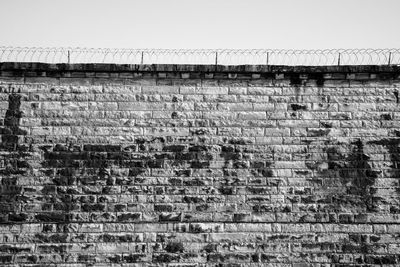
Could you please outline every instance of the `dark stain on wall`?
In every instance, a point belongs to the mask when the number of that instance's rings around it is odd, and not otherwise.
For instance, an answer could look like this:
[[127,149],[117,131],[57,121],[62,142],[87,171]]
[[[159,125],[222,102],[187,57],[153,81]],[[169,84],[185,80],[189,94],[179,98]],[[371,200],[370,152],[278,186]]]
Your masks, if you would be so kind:
[[[343,208],[355,207],[361,211],[366,212],[372,212],[376,211],[375,195],[374,183],[379,174],[379,170],[376,170],[371,167],[370,157],[364,151],[364,143],[359,139],[347,145],[343,143],[333,143],[329,141],[325,141],[325,147],[323,150],[326,154],[326,160],[314,163],[310,162],[306,163],[307,167],[311,170],[315,171],[319,174],[316,178],[311,180],[318,185],[318,189],[321,190],[325,198],[324,202],[333,204],[329,209],[333,211],[341,212]],[[341,183],[341,190],[329,191],[330,184],[335,184],[335,180]]]
[[[134,180],[149,167],[157,166],[157,160],[149,158],[145,155],[138,157],[132,153],[145,150],[141,139],[136,144],[123,147],[119,145],[97,144],[76,145],[72,144],[58,144],[41,147],[45,159],[42,164],[44,174],[52,179],[50,183],[44,186],[42,192],[45,197],[45,201],[53,206],[51,211],[38,213],[35,217],[36,221],[47,223],[56,223],[60,236],[52,236],[56,239],[63,238],[75,229],[70,227],[70,223],[85,219],[89,221],[108,221],[114,218],[113,211],[107,209],[108,199],[103,196],[114,192],[116,186],[132,185],[142,180]],[[135,221],[139,219],[139,213],[124,213],[116,217],[118,222]],[[127,169],[125,175],[114,175],[111,170],[116,166]],[[51,252],[63,255],[67,255],[69,247],[65,246]],[[35,235],[39,242],[45,242],[49,237],[44,234],[48,231],[44,229],[43,234]],[[89,262],[91,258],[82,251],[81,256]],[[134,260],[133,258],[123,258],[128,262]],[[121,211],[116,204],[114,211]]]
[[[173,169],[178,178],[169,178],[170,184],[174,186],[206,186],[206,182],[201,179],[192,177],[192,171],[209,168],[211,163],[220,157],[224,160],[223,175],[219,183],[218,191],[210,191],[209,194],[234,195],[237,186],[245,186],[244,182],[237,170],[245,170],[255,178],[254,184],[258,178],[261,184],[274,185],[274,181],[269,180],[273,175],[272,162],[265,160],[252,160],[250,150],[245,152],[247,141],[238,139],[227,140],[226,145],[184,144],[169,144],[167,139],[160,137],[144,137],[138,139],[131,145],[122,146],[116,145],[86,145],[82,146],[57,144],[41,147],[45,159],[42,163],[44,173],[52,178],[52,183],[45,186],[42,193],[46,195],[46,202],[53,204],[52,212],[37,213],[35,220],[48,223],[58,223],[61,228],[57,230],[60,236],[53,236],[53,240],[65,237],[69,232],[69,224],[78,220],[77,213],[99,213],[105,218],[111,217],[106,207],[107,201],[101,203],[101,194],[108,194],[114,185],[138,185],[145,181],[139,175],[150,169]],[[183,188],[180,193],[184,195],[182,201],[188,204],[195,205],[198,212],[208,212],[212,207],[212,203],[219,202],[220,198],[211,195],[205,196],[187,195]],[[160,213],[159,222],[179,222],[183,219],[181,214],[174,212],[173,206],[158,204],[154,206],[154,211]],[[178,260],[179,254],[158,254],[153,257],[153,262],[173,262]],[[125,213],[116,217],[119,222],[127,222],[138,221],[140,218],[138,213]],[[246,190],[252,194],[262,196],[268,193],[269,189],[265,186],[247,186]],[[180,242],[169,242],[165,248],[168,253],[181,253],[184,248]],[[129,168],[128,179],[113,175],[110,170],[114,166],[120,168]],[[116,256],[108,259],[112,262],[135,262],[142,258],[120,258]],[[237,214],[233,215],[233,220],[237,222],[244,221],[248,218],[247,214]],[[48,235],[39,234],[35,237],[42,242],[49,240]],[[252,211],[257,213],[266,212],[257,204]],[[63,255],[68,252],[68,246],[64,249],[52,252]],[[165,190],[160,187],[156,194],[166,194]],[[93,190],[101,184],[102,191]],[[85,194],[83,198],[80,189]],[[186,219],[191,219],[188,214]]]
[[290,77],[290,85],[293,86],[297,87],[302,85],[304,81],[301,79],[299,74],[291,74]]
[[399,92],[398,91],[394,91],[393,93],[396,99],[396,102],[399,103],[400,101],[399,96]]
[[294,111],[303,110],[307,110],[307,109],[306,105],[296,104],[292,104],[290,105],[292,110]]
[[376,203],[373,202],[373,198],[374,192],[373,186],[377,177],[378,177],[379,171],[373,170],[371,166],[369,160],[371,158],[364,153],[364,144],[360,139],[352,143],[353,147],[352,152],[347,156],[346,162],[342,168],[335,166],[335,162],[331,162],[331,167],[338,167],[338,173],[343,185],[347,187],[347,195],[352,196],[359,196],[361,202],[365,207],[367,212],[371,212],[376,211]]
[[20,137],[27,134],[27,132],[19,127],[22,115],[22,111],[20,109],[22,96],[12,92],[8,97],[8,108],[5,115],[3,126],[0,130],[1,138],[0,151],[5,152],[2,156],[3,166],[0,170],[0,174],[4,177],[1,179],[0,190],[0,202],[3,203],[0,208],[0,222],[19,222],[26,221],[28,218],[27,214],[21,212],[22,206],[21,208],[22,203],[26,203],[26,199],[23,195],[22,186],[17,182],[28,172],[29,164],[27,160],[30,155],[30,148],[25,145],[20,145],[19,142]]
[[[326,141],[324,150],[326,154],[326,160],[318,162],[314,164],[308,164],[309,169],[317,172],[317,178],[310,180],[316,182],[315,190],[316,198],[302,198],[302,202],[318,203],[323,204],[319,210],[320,218],[314,217],[317,221],[320,219],[335,223],[363,223],[367,222],[368,214],[377,212],[381,199],[376,195],[375,182],[382,170],[372,168],[373,161],[365,152],[365,144],[360,138],[348,144],[329,141]],[[369,239],[369,235],[355,234],[351,234],[348,238],[344,239],[339,247],[335,247],[335,251],[339,250],[343,253],[359,254],[354,260],[359,263],[364,263],[365,258],[382,248],[375,243],[380,240]],[[339,264],[342,259],[339,254],[327,254],[328,258],[335,264]],[[333,212],[337,213],[338,216],[327,216],[323,216]],[[337,244],[328,242],[324,245],[337,246]],[[335,186],[338,182],[341,186],[339,188]]]
[[319,73],[314,75],[315,76],[314,79],[315,77],[317,87],[323,87],[325,82],[324,75],[323,73]]
[[[395,178],[399,179],[398,180],[397,184],[395,186],[396,190],[400,195],[400,178],[399,180],[400,174],[400,139],[398,138],[384,138],[379,140],[373,141],[369,141],[368,144],[377,145],[379,145],[384,147],[388,150],[390,157],[391,164],[390,167],[391,168],[390,173],[390,177]],[[399,208],[391,207],[396,211],[400,211]],[[396,132],[396,136],[400,137],[400,132]]]

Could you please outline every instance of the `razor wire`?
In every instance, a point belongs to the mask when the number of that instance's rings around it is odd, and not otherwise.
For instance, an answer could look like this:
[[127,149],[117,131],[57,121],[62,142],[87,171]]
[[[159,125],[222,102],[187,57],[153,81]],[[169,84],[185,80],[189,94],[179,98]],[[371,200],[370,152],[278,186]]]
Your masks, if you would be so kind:
[[119,49],[97,48],[66,48],[16,47],[8,47],[4,46],[0,48],[0,62],[28,62],[53,63],[95,63],[118,64],[184,64],[207,65],[263,65],[314,66],[353,65],[400,65],[400,49],[332,49],[310,50],[261,49],[148,49]]

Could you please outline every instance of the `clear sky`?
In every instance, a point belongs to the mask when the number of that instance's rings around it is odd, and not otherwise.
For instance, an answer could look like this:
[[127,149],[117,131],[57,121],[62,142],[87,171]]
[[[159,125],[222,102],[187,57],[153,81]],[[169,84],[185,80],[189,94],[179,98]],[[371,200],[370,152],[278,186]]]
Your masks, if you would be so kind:
[[195,0],[34,0],[0,0],[0,46],[84,47],[107,48],[256,48],[308,49],[329,48],[400,48],[400,0]]

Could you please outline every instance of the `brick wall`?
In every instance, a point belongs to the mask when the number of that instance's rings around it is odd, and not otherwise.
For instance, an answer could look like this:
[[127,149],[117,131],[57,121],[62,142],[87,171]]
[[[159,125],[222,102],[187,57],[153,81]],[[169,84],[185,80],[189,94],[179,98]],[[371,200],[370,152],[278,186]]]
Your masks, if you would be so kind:
[[285,266],[289,267],[312,266],[386,265],[397,266],[400,262],[400,143],[399,68],[386,66],[330,67],[277,67],[247,66],[231,67],[167,65],[57,65],[2,63],[0,67],[0,115],[2,119],[0,153],[0,266]]

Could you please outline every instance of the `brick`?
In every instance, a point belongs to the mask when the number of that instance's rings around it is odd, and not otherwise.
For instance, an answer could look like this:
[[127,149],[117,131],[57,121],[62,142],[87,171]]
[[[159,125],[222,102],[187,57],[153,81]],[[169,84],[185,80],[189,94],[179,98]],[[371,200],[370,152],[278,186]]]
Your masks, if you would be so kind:
[[228,232],[270,232],[272,231],[271,224],[259,223],[228,223],[230,224],[225,224],[225,230]]
[[266,113],[264,112],[242,112],[238,113],[238,119],[243,120],[259,120],[266,119]]
[[239,95],[243,95],[247,94],[247,88],[245,87],[229,87],[229,94]]
[[99,253],[125,253],[129,251],[129,244],[119,243],[121,244],[109,243],[100,243],[96,244],[96,252]]
[[175,86],[142,86],[142,93],[145,94],[178,94],[179,92],[179,87]]
[[164,103],[150,102],[119,102],[118,105],[118,110],[129,110],[138,111],[157,110],[164,110],[165,105]]
[[223,94],[228,94],[229,90],[229,88],[227,87],[208,87],[202,86],[204,87],[197,87],[195,93],[198,94],[203,94],[207,95],[210,94],[214,95]]
[[194,87],[188,86],[181,86],[180,89],[180,94],[185,94],[183,95],[190,94],[195,94],[196,91],[196,87],[192,86]]
[[211,233],[210,236],[210,240],[213,242],[230,242],[228,241],[235,242],[253,242],[262,241],[264,238],[263,234],[247,233]]
[[255,103],[253,104],[254,110],[265,111],[273,111],[277,110],[275,108],[275,104],[273,103]]
[[219,109],[217,110],[235,111],[242,111],[253,110],[253,104],[251,103],[218,103],[217,108]]
[[281,95],[282,93],[282,89],[278,87],[249,87],[248,90],[248,94],[251,95]]
[[86,223],[82,223],[84,224],[79,225],[79,232],[102,232],[103,230],[103,224]]

